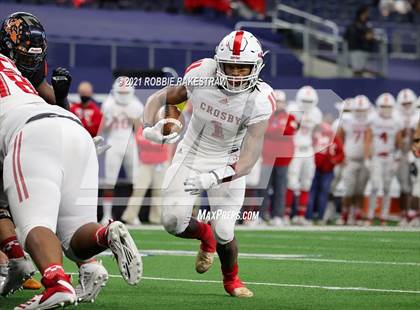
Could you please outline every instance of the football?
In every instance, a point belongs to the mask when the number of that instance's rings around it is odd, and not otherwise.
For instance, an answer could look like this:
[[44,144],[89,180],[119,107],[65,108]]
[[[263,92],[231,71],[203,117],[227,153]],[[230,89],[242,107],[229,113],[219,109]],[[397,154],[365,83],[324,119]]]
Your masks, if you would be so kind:
[[175,132],[180,133],[182,130],[184,126],[185,122],[184,117],[182,113],[176,106],[172,105],[166,105],[161,107],[156,115],[155,119],[155,123],[163,119],[170,121],[164,125],[162,129],[162,132],[164,136],[168,135]]

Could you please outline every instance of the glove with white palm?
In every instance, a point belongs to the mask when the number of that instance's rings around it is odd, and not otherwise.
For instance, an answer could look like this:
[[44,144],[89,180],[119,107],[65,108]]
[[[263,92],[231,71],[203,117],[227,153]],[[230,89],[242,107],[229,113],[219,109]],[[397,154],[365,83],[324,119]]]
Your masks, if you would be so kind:
[[207,190],[215,187],[219,184],[216,176],[214,173],[210,172],[211,173],[200,173],[188,178],[184,181],[185,191],[185,192],[189,192],[192,195],[196,195],[200,194],[201,190]]
[[235,173],[235,168],[231,165],[226,166],[228,167],[219,168],[211,171],[207,173],[198,173],[192,176],[187,178],[184,182],[185,189],[184,187],[185,192],[189,192],[191,195],[195,195],[199,194],[203,190],[208,190],[216,187],[222,183],[231,181]]
[[96,152],[98,156],[102,154],[112,147],[111,145],[106,143],[104,138],[101,136],[95,136],[93,139],[94,144],[95,146]]
[[163,126],[168,123],[174,122],[168,119],[162,119],[153,126],[145,126],[143,130],[143,137],[150,141],[160,144],[172,144],[177,142],[180,138],[180,137],[179,133],[175,132],[172,133],[168,135],[163,135],[162,130]]

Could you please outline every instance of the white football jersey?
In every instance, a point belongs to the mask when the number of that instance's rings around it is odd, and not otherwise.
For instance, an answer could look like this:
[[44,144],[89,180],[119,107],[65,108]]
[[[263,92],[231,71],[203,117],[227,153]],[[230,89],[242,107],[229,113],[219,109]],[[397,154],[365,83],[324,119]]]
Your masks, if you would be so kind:
[[202,168],[209,170],[226,165],[229,162],[235,162],[238,158],[240,148],[248,126],[269,119],[275,107],[275,101],[272,88],[264,82],[260,81],[254,89],[235,94],[230,93],[214,85],[206,86],[192,85],[191,81],[196,81],[216,77],[216,62],[212,59],[204,59],[194,63],[187,68],[184,78],[189,100],[193,108],[192,116],[185,134],[177,149],[177,157],[181,156],[187,165]]
[[343,120],[341,126],[345,134],[344,150],[346,157],[352,160],[362,160],[364,157],[365,134],[370,124],[370,117],[362,120],[356,118],[351,115],[351,116]]
[[317,106],[313,107],[309,110],[303,111],[299,105],[295,103],[291,103],[287,108],[288,112],[294,115],[296,119],[299,123],[299,128],[294,137],[295,151],[295,155],[300,156],[307,156],[313,155],[313,136],[314,130],[322,121],[322,114],[321,110]]
[[393,117],[386,119],[379,116],[379,114],[372,118],[370,126],[373,135],[372,152],[372,156],[385,156],[390,155],[395,152],[396,148],[396,139],[397,133],[403,128],[398,118]]
[[12,61],[4,55],[0,54],[0,144],[1,156],[0,161],[2,161],[3,157],[7,152],[7,147],[12,138],[26,123],[33,116],[44,113],[54,113],[71,117],[77,119],[74,114],[60,107],[48,104],[40,97],[35,89],[29,81],[23,77]]
[[126,105],[118,105],[111,93],[107,98],[102,105],[102,110],[104,117],[105,124],[108,129],[108,139],[113,141],[113,143],[127,143],[128,139],[129,139],[133,132],[133,119],[141,119],[144,109],[143,105],[137,97],[133,96],[133,99]]
[[350,112],[342,112],[342,113],[339,118],[335,119],[332,125],[332,130],[336,133],[338,129],[339,128],[340,128],[343,122],[345,122],[352,117],[352,113]]

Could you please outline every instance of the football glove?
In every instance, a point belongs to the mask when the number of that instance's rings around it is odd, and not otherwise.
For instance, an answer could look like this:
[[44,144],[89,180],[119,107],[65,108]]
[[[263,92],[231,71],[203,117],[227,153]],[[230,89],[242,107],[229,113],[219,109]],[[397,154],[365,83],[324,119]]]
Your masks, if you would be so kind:
[[149,140],[150,141],[160,144],[171,144],[175,143],[180,139],[180,135],[178,133],[174,132],[166,136],[162,134],[162,129],[165,124],[172,122],[171,120],[162,119],[153,126],[146,126],[143,130],[143,137]]
[[107,144],[102,136],[95,136],[93,139],[97,155],[98,156],[102,154],[112,147],[110,144]]
[[197,174],[191,177],[187,178],[184,182],[185,189],[184,187],[185,192],[190,192],[191,195],[195,195],[199,194],[202,190],[206,190],[217,187],[218,185],[222,183],[231,181],[235,174],[235,170],[232,165],[228,165],[228,166],[220,168],[213,170],[208,173]]
[[54,69],[52,74],[51,83],[54,90],[55,96],[57,101],[61,101],[63,98],[67,98],[72,79],[70,73],[67,69],[62,67],[57,67],[59,68]]
[[219,184],[216,176],[214,173],[210,172],[211,173],[205,173],[197,174],[194,176],[187,178],[186,178],[185,182],[184,180],[185,192],[189,192],[192,195],[196,195],[200,194],[201,190],[207,190],[215,187]]

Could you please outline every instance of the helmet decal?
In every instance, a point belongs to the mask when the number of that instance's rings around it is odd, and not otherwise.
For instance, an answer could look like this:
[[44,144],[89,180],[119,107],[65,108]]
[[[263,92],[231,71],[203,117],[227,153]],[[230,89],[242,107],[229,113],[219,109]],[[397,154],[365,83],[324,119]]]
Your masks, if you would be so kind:
[[241,49],[241,45],[243,38],[244,32],[242,31],[237,31],[235,37],[233,47],[233,55],[240,55]]
[[8,33],[12,42],[16,44],[19,44],[22,34],[22,22],[24,22],[20,19],[10,19],[7,23],[5,28],[6,32],[7,33]]

